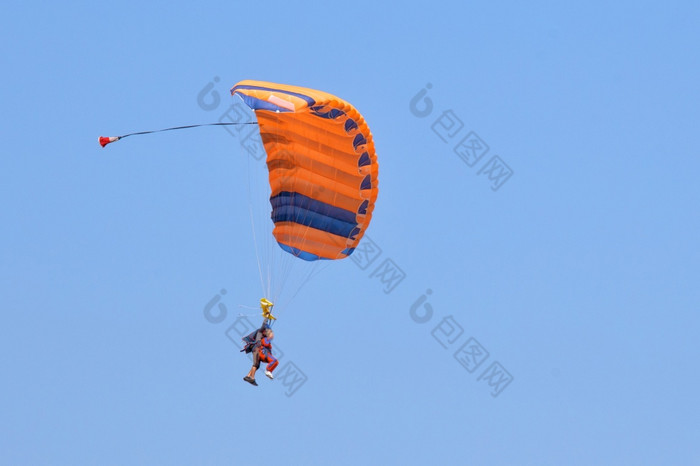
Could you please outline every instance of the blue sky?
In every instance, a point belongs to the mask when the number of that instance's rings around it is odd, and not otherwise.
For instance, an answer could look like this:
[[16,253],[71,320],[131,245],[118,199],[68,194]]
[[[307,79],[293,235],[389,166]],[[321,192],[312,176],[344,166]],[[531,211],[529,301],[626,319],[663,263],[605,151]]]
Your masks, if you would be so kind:
[[[0,16],[2,52],[0,194],[0,294],[3,320],[0,330],[0,463],[6,464],[304,464],[644,465],[700,463],[697,391],[700,286],[698,154],[700,8],[692,2],[563,4],[559,2],[424,3],[396,6],[367,3],[123,2],[119,4],[5,2]],[[249,174],[260,167],[236,138],[220,127],[127,139],[101,150],[97,136],[220,120],[234,103],[226,90],[245,78],[318,88],[345,98],[362,112],[374,134],[380,166],[380,194],[362,252],[321,270],[280,314],[275,342],[282,354],[278,378],[253,387],[240,380],[250,367],[236,341],[250,310],[261,296],[247,194]]]

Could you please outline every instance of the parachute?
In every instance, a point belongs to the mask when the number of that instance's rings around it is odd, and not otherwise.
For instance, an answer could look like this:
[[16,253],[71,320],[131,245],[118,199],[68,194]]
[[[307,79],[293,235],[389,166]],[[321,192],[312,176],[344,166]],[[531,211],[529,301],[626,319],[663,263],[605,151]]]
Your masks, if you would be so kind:
[[281,248],[296,257],[308,261],[341,259],[351,255],[364,235],[371,220],[378,192],[378,164],[372,135],[362,115],[348,102],[325,92],[294,86],[258,81],[246,80],[238,83],[231,90],[232,95],[241,97],[247,106],[254,110],[257,117],[260,135],[267,156],[266,160],[269,176],[271,218],[274,223],[272,234]]
[[[317,264],[324,261],[330,263],[350,256],[361,241],[371,221],[378,193],[378,164],[372,135],[362,115],[349,103],[328,93],[306,88],[260,81],[244,80],[231,88],[231,95],[240,97],[256,115],[258,128],[254,129],[266,153],[266,182],[264,188],[258,183],[264,177],[251,174],[262,167],[249,165],[249,202],[263,295],[260,304],[265,322],[271,322],[277,318],[271,312],[290,275],[302,276],[302,282],[295,287],[296,293],[315,274],[313,269],[306,274],[292,274],[295,263]],[[232,126],[240,128],[257,123],[249,121],[218,122],[214,123],[180,126],[151,131],[144,131],[109,137],[99,137],[98,142],[103,147],[126,137],[208,126]],[[254,216],[270,212],[270,218],[256,222]],[[282,257],[277,257],[268,245],[276,243],[275,249]],[[252,184],[258,184],[258,196],[252,194]],[[260,244],[255,226],[263,229]],[[263,208],[259,204],[264,202],[269,207]]]

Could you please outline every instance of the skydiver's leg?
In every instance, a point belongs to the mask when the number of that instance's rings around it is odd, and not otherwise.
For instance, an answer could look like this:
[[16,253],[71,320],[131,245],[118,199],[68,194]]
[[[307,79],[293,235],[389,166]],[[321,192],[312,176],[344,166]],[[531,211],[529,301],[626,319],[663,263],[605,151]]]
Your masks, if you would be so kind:
[[278,364],[278,360],[273,356],[272,355],[268,355],[265,361],[269,363],[266,369],[265,374],[268,378],[273,379],[274,377],[272,373],[272,371],[276,368]]
[[278,365],[278,361],[274,356],[270,355],[268,358],[269,365],[268,363],[267,367],[267,371],[273,372],[275,369]]
[[253,365],[250,370],[247,376],[253,379],[254,379],[257,370],[260,366],[260,361],[261,363],[259,352],[254,350],[253,355]]

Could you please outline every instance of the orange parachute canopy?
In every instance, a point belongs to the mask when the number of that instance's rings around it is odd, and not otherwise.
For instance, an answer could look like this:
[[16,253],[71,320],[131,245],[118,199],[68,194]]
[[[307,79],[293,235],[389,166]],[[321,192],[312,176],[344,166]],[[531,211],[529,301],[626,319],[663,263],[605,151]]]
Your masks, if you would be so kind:
[[304,260],[339,259],[349,256],[360,242],[370,222],[378,192],[378,165],[371,133],[361,114],[348,102],[325,92],[294,86],[258,81],[246,80],[238,83],[231,90],[232,95],[238,95],[256,113],[261,137],[267,155],[274,238],[284,250]]

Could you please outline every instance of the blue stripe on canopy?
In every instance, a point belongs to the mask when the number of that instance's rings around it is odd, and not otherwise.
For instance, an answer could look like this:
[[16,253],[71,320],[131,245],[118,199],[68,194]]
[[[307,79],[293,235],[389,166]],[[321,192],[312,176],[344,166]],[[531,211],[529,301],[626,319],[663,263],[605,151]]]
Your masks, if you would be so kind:
[[327,259],[311,253],[299,250],[299,249],[287,245],[280,242],[277,242],[282,249],[291,254],[306,261],[327,260]]
[[333,206],[298,193],[285,191],[269,199],[272,206],[272,219],[275,223],[280,222],[293,222],[346,238],[350,237],[357,227],[356,215],[352,212]]
[[231,90],[232,95],[236,91],[240,89],[244,89],[259,90],[277,92],[286,94],[294,96],[305,100],[308,104],[310,106],[314,105],[316,102],[314,99],[304,94],[294,92],[280,89],[260,86],[246,85],[236,85]]
[[274,104],[268,101],[266,101],[250,96],[243,94],[239,94],[247,106],[255,110],[264,110],[284,112],[292,112],[292,110]]
[[269,199],[274,211],[275,208],[289,206],[300,207],[344,222],[357,224],[356,218],[356,214],[352,212],[314,199],[299,193],[286,191],[282,191]]

